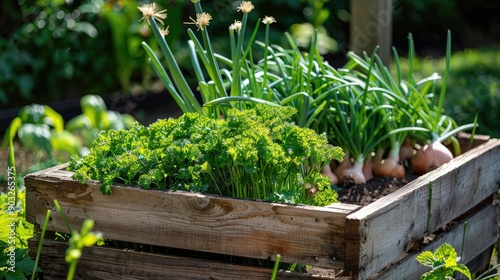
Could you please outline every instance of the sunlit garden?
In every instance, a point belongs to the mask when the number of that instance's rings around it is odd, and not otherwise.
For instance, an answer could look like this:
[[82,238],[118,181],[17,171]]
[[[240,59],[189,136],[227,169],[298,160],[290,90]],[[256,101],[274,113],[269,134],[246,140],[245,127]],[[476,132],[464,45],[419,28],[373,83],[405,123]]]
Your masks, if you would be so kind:
[[0,202],[0,279],[467,279],[498,279],[498,194],[500,178],[500,25],[500,4],[490,2],[385,0],[324,0],[270,1],[188,0],[128,1],[92,0],[24,1],[2,1],[0,13]]

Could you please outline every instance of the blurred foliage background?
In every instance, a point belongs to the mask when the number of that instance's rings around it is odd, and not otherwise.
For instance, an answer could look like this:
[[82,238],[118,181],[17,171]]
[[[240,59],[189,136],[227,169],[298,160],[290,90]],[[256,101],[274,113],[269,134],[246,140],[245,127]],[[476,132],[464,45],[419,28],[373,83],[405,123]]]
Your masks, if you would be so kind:
[[[16,0],[0,2],[0,116],[4,109],[18,108],[31,103],[49,103],[55,101],[77,99],[87,94],[98,94],[105,98],[113,93],[127,96],[160,90],[140,44],[144,39],[151,45],[156,44],[149,33],[138,21],[140,17],[137,7],[146,2],[134,0]],[[417,53],[419,57],[417,71],[421,71],[423,76],[442,69],[446,29],[452,30],[454,54],[446,107],[449,114],[460,122],[470,122],[478,112],[481,125],[479,132],[500,137],[499,117],[500,101],[499,81],[500,77],[500,16],[500,4],[495,1],[479,0],[473,3],[463,0],[393,0],[393,43],[403,57],[407,48],[407,36],[410,31],[415,39]],[[345,54],[349,49],[349,0],[254,0],[255,10],[250,15],[249,22],[253,24],[266,15],[275,17],[278,22],[271,27],[271,42],[285,45],[283,33],[289,31],[302,47],[307,47],[310,36],[316,28],[319,32],[321,51],[329,62],[339,68],[345,61]],[[168,9],[166,24],[170,26],[169,42],[174,48],[178,60],[185,61],[184,68],[188,74],[190,65],[187,56],[187,28],[195,27],[182,24],[195,14],[190,0],[156,0],[160,7]],[[203,7],[215,17],[208,27],[217,52],[227,53],[228,26],[241,16],[235,11],[240,1],[226,0],[204,0]]]

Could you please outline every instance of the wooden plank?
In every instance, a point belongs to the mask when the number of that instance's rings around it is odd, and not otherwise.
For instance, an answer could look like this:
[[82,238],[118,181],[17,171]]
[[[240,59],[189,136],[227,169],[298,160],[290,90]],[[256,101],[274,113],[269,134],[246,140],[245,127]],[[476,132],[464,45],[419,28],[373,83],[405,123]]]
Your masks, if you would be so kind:
[[392,0],[351,0],[350,8],[351,12],[350,29],[349,37],[350,39],[350,49],[358,54],[364,51],[371,54],[376,46],[380,46],[378,53],[385,65],[389,65],[391,58],[392,36]]
[[[477,212],[457,223],[450,230],[439,235],[433,240],[433,242],[422,248],[421,252],[428,251],[434,251],[445,242],[453,246],[461,258],[460,263],[467,263],[485,251],[497,241],[498,235],[498,206],[494,205],[488,205]],[[426,267],[418,263],[415,259],[420,253],[420,252],[412,252],[402,260],[370,279],[397,280],[399,279],[418,280],[422,274],[430,270]],[[465,223],[467,223],[464,243],[463,236]]]
[[[210,260],[178,256],[173,256],[121,250],[110,248],[93,246],[83,249],[81,258],[78,263],[76,279],[101,279],[105,280],[112,279],[247,279],[251,280],[264,279],[269,279],[272,271],[268,268],[246,266]],[[40,263],[45,279],[64,279],[67,272],[68,266],[64,259],[67,243],[44,239]],[[319,279],[313,275],[303,273],[287,272],[282,271],[277,274],[277,279]],[[29,246],[33,255],[37,249],[37,241],[30,241]],[[345,277],[341,280],[347,280],[352,278]]]
[[72,173],[62,170],[66,166],[60,166],[44,172],[28,175],[25,180],[27,192],[36,194],[36,205],[31,207],[36,213],[29,213],[34,224],[42,225],[47,209],[53,211],[48,227],[50,231],[67,232],[66,227],[54,204],[54,200],[58,200],[72,228],[79,228],[85,219],[93,219],[95,223],[95,230],[101,231],[106,238],[116,240],[239,256],[274,260],[277,253],[282,255],[282,262],[307,264],[329,268],[344,267],[345,247],[345,216],[359,207],[352,205],[338,205],[334,207],[320,207],[289,205],[221,197],[193,193],[147,190],[123,186],[113,186],[113,194],[106,196],[99,192],[99,182],[89,182],[85,185],[70,179]]
[[471,134],[470,134],[462,132],[458,134],[457,138],[461,146],[462,152],[466,152],[483,144],[489,141],[492,138],[488,135],[474,135],[473,141],[469,140],[471,139]]
[[[461,133],[458,134],[457,139],[459,143],[461,150],[462,154],[473,149],[485,143],[490,140],[490,136],[486,135],[475,135],[472,141],[471,140],[471,134],[461,132]],[[456,156],[453,147],[450,146],[449,148],[454,155]]]
[[[399,190],[347,216],[346,237],[346,269],[358,274],[359,279],[365,279],[398,259],[407,252],[414,242],[422,238],[425,232],[432,232],[461,215],[497,191],[500,174],[500,140],[494,139],[458,157],[439,168],[422,176]],[[429,182],[433,182],[432,202],[429,210]],[[427,228],[427,215],[430,211],[431,217]]]

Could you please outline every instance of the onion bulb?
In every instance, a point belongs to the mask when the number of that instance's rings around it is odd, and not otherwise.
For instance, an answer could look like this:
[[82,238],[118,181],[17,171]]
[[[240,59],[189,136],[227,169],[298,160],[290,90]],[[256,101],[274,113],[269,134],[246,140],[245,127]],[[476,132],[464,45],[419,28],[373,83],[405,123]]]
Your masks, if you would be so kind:
[[340,180],[341,176],[341,175],[344,169],[351,168],[352,166],[349,155],[349,152],[347,151],[346,150],[343,161],[334,169],[334,173]]
[[366,181],[368,181],[373,178],[374,178],[373,169],[373,162],[371,157],[370,156],[367,160],[366,158],[363,168],[363,173],[365,177]]
[[411,159],[414,155],[414,149],[412,141],[410,139],[406,138],[403,143],[401,147],[400,146],[399,159],[402,161],[406,161],[404,160]]
[[362,170],[364,161],[364,159],[360,158],[352,165],[351,162],[348,151],[346,151],[345,154],[344,159],[338,167],[334,170],[334,174],[337,176],[340,181],[347,180],[351,180],[355,184],[362,184],[366,183],[366,179],[364,175]]
[[332,160],[331,164],[330,162],[330,170],[332,170],[332,172],[340,165],[339,161],[335,160]]
[[337,176],[333,173],[329,164],[328,164],[324,166],[320,173],[330,178],[330,183],[333,185],[337,185],[339,182],[339,180]]
[[416,153],[412,159],[412,167],[415,173],[420,175],[435,169],[446,163],[450,161],[453,157],[452,153],[441,143],[437,141],[426,144],[426,145],[416,152]]
[[340,180],[352,180],[356,185],[359,184],[364,184],[366,183],[366,179],[362,171],[363,163],[359,164],[355,164],[350,168],[343,169],[339,176]]
[[375,176],[389,176],[394,177],[400,179],[404,177],[405,175],[405,171],[404,167],[399,161],[399,156],[394,157],[393,155],[393,157],[389,157],[380,161],[375,164],[374,173]]

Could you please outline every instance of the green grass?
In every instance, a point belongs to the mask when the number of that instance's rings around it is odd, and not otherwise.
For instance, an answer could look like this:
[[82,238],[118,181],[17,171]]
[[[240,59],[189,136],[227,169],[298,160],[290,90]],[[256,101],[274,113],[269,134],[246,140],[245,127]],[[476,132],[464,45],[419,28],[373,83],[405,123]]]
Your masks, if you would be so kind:
[[[445,112],[456,120],[458,124],[472,123],[477,113],[479,126],[477,133],[489,135],[496,138],[500,137],[500,98],[500,45],[485,48],[475,49],[468,49],[452,54],[451,61],[449,79],[447,86],[446,98],[444,106]],[[440,74],[444,73],[445,63],[445,59],[417,58],[415,62],[415,73],[418,73],[417,79],[428,76],[434,72]],[[407,61],[402,60],[404,74],[407,70]]]

